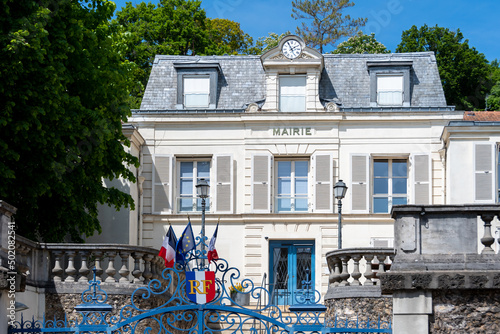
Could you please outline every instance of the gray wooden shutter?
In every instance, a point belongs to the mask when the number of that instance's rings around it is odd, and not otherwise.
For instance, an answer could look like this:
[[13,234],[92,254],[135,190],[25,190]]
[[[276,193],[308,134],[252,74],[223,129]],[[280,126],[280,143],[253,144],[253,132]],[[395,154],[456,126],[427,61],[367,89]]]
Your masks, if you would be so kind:
[[432,204],[431,197],[432,199],[431,190],[432,192],[431,181],[431,157],[427,154],[413,154],[413,161],[413,200],[414,204],[421,204],[423,205]]
[[252,156],[252,208],[253,212],[263,212],[268,213],[271,209],[271,163],[272,159],[271,155],[265,155],[257,154]]
[[172,156],[164,155],[155,155],[153,161],[153,213],[171,213],[172,207],[172,170],[173,160]]
[[314,164],[314,182],[315,212],[322,212],[329,213],[333,212],[333,187],[332,183],[333,175],[333,155],[331,154],[318,153],[311,156]]
[[214,155],[215,170],[215,174],[216,180],[215,185],[216,189],[215,194],[215,211],[221,213],[232,213],[233,209],[233,191],[232,187],[233,173],[233,160],[231,155]]
[[369,156],[366,154],[353,154],[351,157],[351,184],[350,191],[352,199],[352,211],[360,213],[369,213]]
[[495,194],[494,180],[495,180],[493,171],[494,169],[494,145],[491,143],[482,143],[480,144],[475,144],[474,149],[474,168],[475,176],[474,180],[475,188],[475,201],[486,202],[495,202]]

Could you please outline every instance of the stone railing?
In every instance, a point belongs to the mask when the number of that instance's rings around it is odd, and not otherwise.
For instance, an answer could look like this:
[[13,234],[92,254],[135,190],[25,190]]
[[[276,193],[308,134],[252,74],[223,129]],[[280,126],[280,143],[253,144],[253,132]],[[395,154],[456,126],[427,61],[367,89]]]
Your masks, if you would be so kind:
[[146,247],[117,244],[91,244],[69,243],[37,243],[17,235],[16,241],[17,261],[25,270],[27,283],[36,286],[49,286],[59,282],[68,283],[87,283],[93,277],[92,269],[96,268],[96,278],[105,283],[130,284],[146,284],[152,279],[157,279],[161,277],[161,272],[164,268],[163,259],[158,256],[158,250]]
[[343,249],[331,251],[326,254],[326,257],[330,273],[329,280],[329,287],[358,286],[371,286],[379,284],[379,280],[378,275],[389,270],[393,259],[394,259],[395,253],[393,248],[354,248],[350,249]]

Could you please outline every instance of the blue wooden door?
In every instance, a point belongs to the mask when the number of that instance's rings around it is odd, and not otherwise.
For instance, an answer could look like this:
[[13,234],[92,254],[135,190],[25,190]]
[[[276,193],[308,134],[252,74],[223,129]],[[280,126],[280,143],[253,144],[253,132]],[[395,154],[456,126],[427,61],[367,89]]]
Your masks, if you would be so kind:
[[[314,260],[314,241],[294,241],[288,240],[286,241],[270,241],[270,280],[273,302],[279,305],[292,305],[297,303],[297,298],[306,292],[303,282],[307,280],[314,282],[314,272],[313,268]],[[314,289],[314,284],[312,284],[310,289]]]

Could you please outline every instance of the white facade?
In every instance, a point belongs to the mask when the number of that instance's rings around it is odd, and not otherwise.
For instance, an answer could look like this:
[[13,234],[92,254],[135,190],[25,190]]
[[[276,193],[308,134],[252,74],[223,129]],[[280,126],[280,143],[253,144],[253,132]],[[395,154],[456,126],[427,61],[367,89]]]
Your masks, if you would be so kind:
[[[434,57],[431,53],[379,55],[321,55],[306,46],[295,36],[286,36],[278,47],[259,57],[250,56],[192,57],[158,56],[155,62],[141,108],[135,111],[129,121],[144,140],[136,154],[142,158],[138,175],[143,189],[134,193],[137,207],[136,218],[130,218],[130,243],[136,237],[139,244],[159,249],[170,224],[179,238],[190,217],[195,235],[200,232],[201,211],[196,199],[195,185],[201,177],[209,180],[210,194],[206,217],[206,235],[209,239],[219,223],[216,247],[219,255],[241,270],[242,276],[258,283],[263,281],[283,288],[282,279],[293,285],[305,277],[304,271],[310,267],[314,278],[315,288],[325,293],[329,284],[325,253],[338,248],[338,204],[333,195],[333,187],[340,178],[348,185],[347,195],[342,202],[342,247],[392,247],[393,221],[390,217],[390,206],[398,204],[442,204],[497,203],[497,145],[500,135],[495,127],[480,129],[448,126],[449,122],[462,120],[463,114],[446,105]],[[297,58],[288,58],[281,51],[282,44],[293,38],[302,45]],[[477,182],[488,182],[490,175],[493,189],[479,201],[473,197]],[[200,97],[192,97],[194,88],[186,86],[198,76],[210,84]],[[491,173],[476,168],[473,161],[482,161],[489,153]],[[205,109],[194,109],[190,101],[204,101]],[[277,272],[287,267],[287,273]]]

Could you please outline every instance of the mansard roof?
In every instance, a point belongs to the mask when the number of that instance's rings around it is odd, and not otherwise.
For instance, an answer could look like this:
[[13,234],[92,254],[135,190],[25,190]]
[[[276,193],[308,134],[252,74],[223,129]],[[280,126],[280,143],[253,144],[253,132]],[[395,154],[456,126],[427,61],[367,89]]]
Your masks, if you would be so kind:
[[[419,52],[417,53],[383,54],[327,54],[323,55],[324,64],[319,85],[320,100],[324,103],[334,101],[340,106],[341,110],[350,111],[370,109],[370,70],[376,68],[390,71],[394,69],[409,68],[410,80],[411,108],[417,110],[450,108],[446,103],[439,75],[435,57],[432,52]],[[209,68],[218,70],[216,108],[213,112],[229,110],[242,112],[251,103],[261,104],[266,98],[266,74],[260,56],[175,56],[157,55],[154,61],[151,73],[141,105],[141,111],[176,111],[176,103],[178,86],[177,81],[177,70],[189,68],[199,71],[204,68],[204,63]]]

